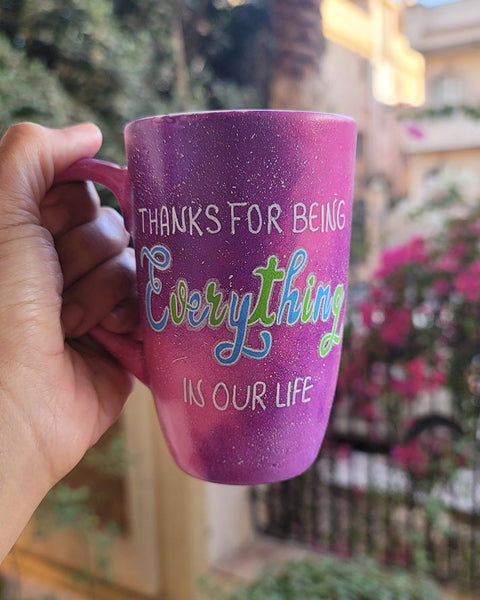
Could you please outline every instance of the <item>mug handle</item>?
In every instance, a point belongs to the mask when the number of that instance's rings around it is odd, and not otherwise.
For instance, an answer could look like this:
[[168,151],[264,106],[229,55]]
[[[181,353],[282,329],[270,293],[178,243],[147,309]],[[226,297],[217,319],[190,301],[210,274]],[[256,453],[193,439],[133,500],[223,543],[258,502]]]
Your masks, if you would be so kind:
[[[128,172],[126,167],[122,167],[114,163],[92,158],[84,158],[76,162],[59,175],[55,177],[53,185],[78,181],[92,180],[110,189],[118,199],[123,215],[127,230],[131,231],[131,221],[132,217],[129,193]],[[110,332],[97,325],[88,333],[103,347],[126,369],[139,379],[143,384],[150,385],[143,347],[143,343],[126,334],[117,334]]]

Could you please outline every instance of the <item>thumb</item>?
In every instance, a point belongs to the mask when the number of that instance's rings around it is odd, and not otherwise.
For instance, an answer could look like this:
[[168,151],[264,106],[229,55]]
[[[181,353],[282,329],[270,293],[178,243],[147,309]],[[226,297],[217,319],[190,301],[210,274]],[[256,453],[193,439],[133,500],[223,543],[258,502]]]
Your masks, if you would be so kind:
[[39,204],[53,183],[54,177],[80,158],[93,156],[100,148],[102,138],[100,130],[94,125],[89,123],[77,125],[61,129],[52,129],[31,123],[20,123],[10,127],[0,141],[0,226],[16,225],[22,223],[40,221]]

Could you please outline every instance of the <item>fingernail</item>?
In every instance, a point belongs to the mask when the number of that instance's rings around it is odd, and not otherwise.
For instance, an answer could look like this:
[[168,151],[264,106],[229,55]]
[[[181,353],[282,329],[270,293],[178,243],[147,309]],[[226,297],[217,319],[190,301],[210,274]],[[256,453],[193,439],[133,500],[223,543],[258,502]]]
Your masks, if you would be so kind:
[[120,304],[112,310],[108,315],[118,321],[123,321],[129,316],[129,312],[128,308],[124,305]]
[[75,303],[70,303],[63,306],[61,318],[65,332],[65,336],[69,336],[73,335],[82,322],[84,317],[84,312],[83,308],[79,305]]
[[127,307],[126,305],[120,304],[107,315],[101,324],[108,329],[117,333],[124,333],[129,332],[132,328],[133,319],[132,310]]

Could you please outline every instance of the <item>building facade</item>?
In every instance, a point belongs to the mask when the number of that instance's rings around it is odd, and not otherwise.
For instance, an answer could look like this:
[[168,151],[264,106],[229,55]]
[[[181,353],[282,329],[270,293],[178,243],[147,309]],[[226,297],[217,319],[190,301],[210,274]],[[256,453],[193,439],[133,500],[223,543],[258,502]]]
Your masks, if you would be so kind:
[[[413,111],[404,123],[402,148],[405,158],[408,204],[404,204],[391,218],[406,214],[408,206],[414,209],[433,201],[442,187],[455,186],[467,205],[476,201],[480,196],[480,119],[472,118],[471,111],[480,105],[480,80],[477,75],[480,62],[480,3],[476,0],[456,0],[444,5],[429,8],[418,4],[404,10],[404,29],[413,47],[425,57],[425,104],[417,111]],[[430,218],[431,228],[425,220],[410,225],[414,231],[434,232],[434,220]],[[391,244],[402,240],[397,225],[396,234],[389,239]],[[462,206],[450,207],[453,213],[463,210]]]
[[405,197],[407,190],[405,162],[401,144],[403,125],[398,119],[399,105],[417,107],[423,105],[425,98],[425,60],[421,53],[410,47],[409,41],[403,32],[403,6],[393,0],[323,0],[322,7],[324,34],[327,41],[322,74],[324,85],[325,110],[352,115],[358,123],[358,140],[356,174],[353,241],[352,246],[353,280],[367,280],[375,268],[383,242],[383,230],[389,198]]

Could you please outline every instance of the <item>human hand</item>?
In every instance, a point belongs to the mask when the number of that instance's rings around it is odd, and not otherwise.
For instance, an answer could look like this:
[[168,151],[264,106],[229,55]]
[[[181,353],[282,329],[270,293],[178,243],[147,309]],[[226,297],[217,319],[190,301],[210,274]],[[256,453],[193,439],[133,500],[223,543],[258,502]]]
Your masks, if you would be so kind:
[[131,376],[83,335],[98,322],[114,332],[125,333],[135,329],[136,313],[133,252],[127,248],[128,236],[120,216],[111,209],[100,208],[93,185],[81,183],[51,187],[55,177],[79,158],[94,155],[101,145],[101,134],[95,126],[87,124],[59,130],[53,130],[30,124],[20,124],[9,129],[0,142],[0,529],[0,561],[9,549],[45,493],[78,462],[86,451],[118,417],[132,386]]

